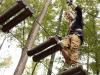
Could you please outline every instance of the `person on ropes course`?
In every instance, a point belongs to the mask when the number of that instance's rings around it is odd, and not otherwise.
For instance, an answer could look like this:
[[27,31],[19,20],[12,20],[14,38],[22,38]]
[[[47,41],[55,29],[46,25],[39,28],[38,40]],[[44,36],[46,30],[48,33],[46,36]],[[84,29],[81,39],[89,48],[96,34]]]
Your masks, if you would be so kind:
[[74,9],[74,13],[71,11],[67,11],[64,13],[64,17],[65,17],[67,22],[69,23],[68,30],[68,35],[63,38],[63,39],[57,35],[56,37],[50,37],[48,40],[41,44],[35,47],[31,50],[30,50],[27,52],[28,56],[33,56],[33,60],[35,61],[39,61],[49,55],[59,50],[63,53],[62,54],[64,57],[67,64],[71,65],[75,64],[74,65],[78,63],[77,59],[78,61],[79,49],[80,47],[83,42],[83,25],[82,12],[82,8],[79,6],[78,5],[76,6],[73,4],[72,3],[73,1],[72,0],[68,0],[68,2],[67,2],[70,7],[72,7],[73,11]]
[[74,9],[75,14],[71,11],[66,11],[64,14],[64,16],[66,20],[69,24],[68,29],[68,35],[64,37],[64,38],[61,42],[64,48],[61,50],[63,56],[64,56],[66,63],[70,65],[74,65],[78,63],[79,49],[81,45],[83,42],[83,25],[82,12],[82,8],[81,7],[77,5],[77,6],[73,4],[72,5],[72,1],[70,2],[68,2],[70,6],[70,8],[71,6],[73,10]]

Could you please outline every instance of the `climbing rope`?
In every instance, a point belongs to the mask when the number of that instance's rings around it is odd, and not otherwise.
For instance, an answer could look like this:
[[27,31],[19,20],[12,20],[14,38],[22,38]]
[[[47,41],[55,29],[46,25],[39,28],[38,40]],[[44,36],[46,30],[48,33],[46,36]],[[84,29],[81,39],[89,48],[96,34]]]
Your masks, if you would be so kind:
[[18,39],[12,32],[11,32],[9,32],[16,40],[20,42],[20,44],[24,44],[19,40]]
[[7,37],[6,38],[6,34],[1,45],[0,46],[0,51],[2,47]]
[[34,20],[35,18],[34,22],[38,23],[40,26],[49,37],[50,35],[44,27],[37,21],[37,17],[34,17],[33,15]]
[[[42,64],[46,67],[47,70],[49,68],[42,62],[38,62]],[[53,75],[57,75],[53,72],[52,71]]]

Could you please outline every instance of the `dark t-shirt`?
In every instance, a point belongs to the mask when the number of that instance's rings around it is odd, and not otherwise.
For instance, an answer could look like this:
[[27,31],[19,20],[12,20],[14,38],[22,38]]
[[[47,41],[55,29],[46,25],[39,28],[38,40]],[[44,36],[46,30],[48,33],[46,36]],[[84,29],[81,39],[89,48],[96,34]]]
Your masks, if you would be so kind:
[[[76,16],[72,23],[71,28],[72,32],[73,32],[79,35],[81,39],[82,42],[83,40],[83,27],[84,23],[83,25],[82,12],[82,8],[79,6],[78,5],[75,9],[76,13]],[[76,29],[81,29],[81,31],[79,31]]]
[[81,10],[80,6],[77,6],[75,9],[76,13],[76,17],[75,17],[74,21],[71,26],[71,28],[74,32],[76,29],[83,29],[83,25],[82,12],[82,8]]

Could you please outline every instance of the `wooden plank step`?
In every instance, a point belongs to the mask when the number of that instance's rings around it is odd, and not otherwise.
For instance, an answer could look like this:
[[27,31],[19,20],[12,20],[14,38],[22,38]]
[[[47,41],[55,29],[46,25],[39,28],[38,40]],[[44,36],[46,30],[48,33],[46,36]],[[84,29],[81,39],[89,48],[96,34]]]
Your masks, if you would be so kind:
[[20,14],[15,17],[10,21],[3,26],[2,31],[5,32],[9,32],[10,28],[11,29],[19,23],[25,19],[30,16],[32,16],[33,12],[31,8],[29,7],[30,8],[23,9],[23,10]]
[[2,24],[6,21],[17,13],[21,10],[26,7],[26,4],[24,0],[19,0],[21,1],[17,1],[12,7],[7,10],[4,14],[0,15],[0,24]]
[[74,75],[76,72],[76,75],[79,71],[79,74],[82,70],[83,72],[83,67],[81,65],[74,67],[70,68],[67,70],[57,75]]
[[48,47],[54,44],[57,44],[57,41],[60,39],[56,39],[59,37],[55,36],[53,37],[52,37],[46,41],[32,49],[27,52],[27,55],[30,56],[31,56],[42,51]]
[[62,46],[60,44],[57,44],[53,45],[53,46],[42,51],[38,53],[33,56],[33,61],[38,62],[42,59],[56,52],[61,49],[62,49]]

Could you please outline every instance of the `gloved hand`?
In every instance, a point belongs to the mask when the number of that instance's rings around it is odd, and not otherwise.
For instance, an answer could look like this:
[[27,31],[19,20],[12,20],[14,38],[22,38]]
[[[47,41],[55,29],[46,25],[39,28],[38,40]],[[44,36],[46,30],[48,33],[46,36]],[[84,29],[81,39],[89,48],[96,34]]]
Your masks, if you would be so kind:
[[73,0],[67,0],[67,4],[70,6],[71,4],[72,6]]

